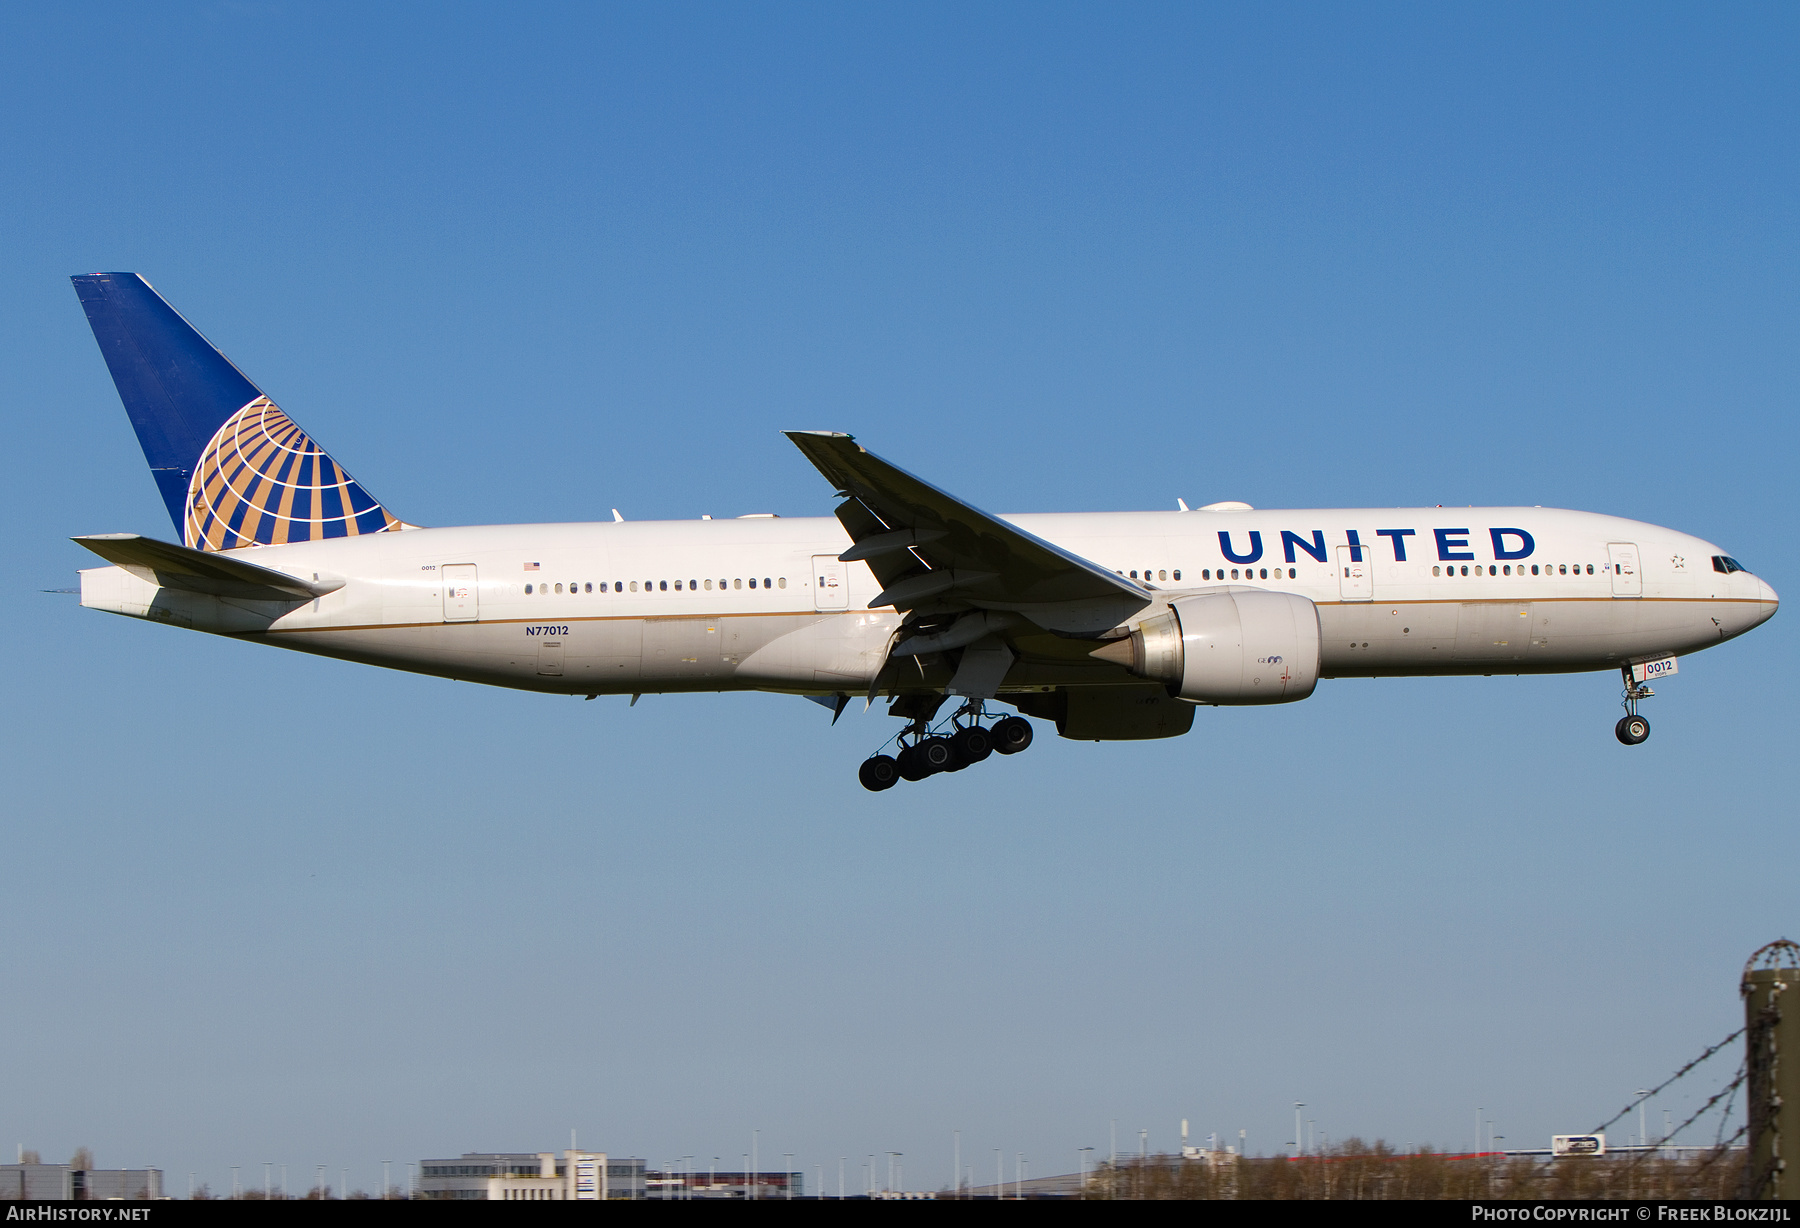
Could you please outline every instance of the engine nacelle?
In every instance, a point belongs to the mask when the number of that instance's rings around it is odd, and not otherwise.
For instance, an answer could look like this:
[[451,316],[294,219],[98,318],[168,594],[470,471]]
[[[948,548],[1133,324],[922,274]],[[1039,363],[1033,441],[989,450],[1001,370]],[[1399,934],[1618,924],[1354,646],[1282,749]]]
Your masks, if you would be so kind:
[[[1320,627],[1315,603],[1296,594],[1258,590],[1238,590],[1180,598],[1170,603],[1168,612],[1145,621],[1130,635],[1130,671],[1166,684],[1175,698],[1211,705],[1246,705],[1291,702],[1310,697],[1317,684],[1321,658]],[[1123,653],[1103,650],[1099,655],[1124,663]]]

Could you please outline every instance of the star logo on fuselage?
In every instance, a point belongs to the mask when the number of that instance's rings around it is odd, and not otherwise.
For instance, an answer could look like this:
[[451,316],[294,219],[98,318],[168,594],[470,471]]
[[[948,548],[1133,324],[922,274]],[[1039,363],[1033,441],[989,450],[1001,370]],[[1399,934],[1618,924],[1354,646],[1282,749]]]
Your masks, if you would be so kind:
[[1685,560],[1683,556],[1676,554],[1671,557],[1671,562],[1675,570],[1684,570]]

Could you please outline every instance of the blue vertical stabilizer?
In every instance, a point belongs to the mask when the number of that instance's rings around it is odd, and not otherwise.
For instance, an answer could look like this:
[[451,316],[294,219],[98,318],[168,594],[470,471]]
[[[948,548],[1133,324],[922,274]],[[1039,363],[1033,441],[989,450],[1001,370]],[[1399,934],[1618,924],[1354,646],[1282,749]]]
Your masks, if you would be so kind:
[[98,273],[71,278],[168,509],[186,546],[207,551],[346,536],[404,528],[142,278],[134,273]]

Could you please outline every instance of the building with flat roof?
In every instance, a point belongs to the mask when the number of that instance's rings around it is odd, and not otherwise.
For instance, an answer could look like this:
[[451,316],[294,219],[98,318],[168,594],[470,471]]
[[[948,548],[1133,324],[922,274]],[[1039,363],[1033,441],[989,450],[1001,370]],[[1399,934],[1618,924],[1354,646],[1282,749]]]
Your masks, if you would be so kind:
[[638,1158],[612,1158],[603,1153],[569,1150],[561,1153],[467,1153],[452,1159],[425,1159],[419,1165],[418,1197],[429,1200],[562,1201],[566,1200],[641,1199],[645,1193],[645,1161]]
[[784,1199],[804,1197],[802,1172],[761,1171],[755,1172],[690,1171],[681,1170],[650,1171],[646,1175],[646,1197],[650,1199]]
[[79,1169],[67,1164],[35,1164],[20,1163],[0,1165],[0,1200],[45,1201],[80,1200],[145,1200],[162,1198],[162,1171],[157,1169],[121,1170]]

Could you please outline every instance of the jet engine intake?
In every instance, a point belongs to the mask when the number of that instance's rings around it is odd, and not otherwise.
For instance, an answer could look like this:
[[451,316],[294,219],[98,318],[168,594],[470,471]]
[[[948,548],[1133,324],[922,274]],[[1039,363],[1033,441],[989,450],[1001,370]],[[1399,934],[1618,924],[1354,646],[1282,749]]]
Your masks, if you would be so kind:
[[1141,622],[1128,637],[1092,654],[1125,666],[1133,674],[1165,683],[1174,698],[1210,705],[1249,705],[1291,702],[1310,697],[1319,677],[1321,654],[1319,619],[1314,602],[1295,594],[1257,590],[1238,590],[1176,599],[1170,603],[1167,612]]

